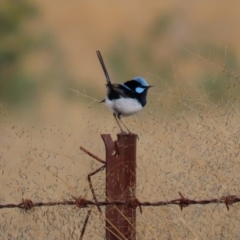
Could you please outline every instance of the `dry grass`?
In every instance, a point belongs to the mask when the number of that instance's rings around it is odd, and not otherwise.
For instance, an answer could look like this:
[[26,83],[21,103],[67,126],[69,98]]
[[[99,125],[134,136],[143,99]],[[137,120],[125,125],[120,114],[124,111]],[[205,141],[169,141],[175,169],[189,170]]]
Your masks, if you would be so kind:
[[[137,167],[137,197],[143,201],[168,200],[178,198],[179,190],[188,198],[204,199],[231,194],[240,195],[239,184],[239,172],[240,168],[239,151],[239,134],[240,130],[238,106],[238,100],[229,99],[228,104],[210,102],[191,86],[187,86],[183,88],[169,88],[166,92],[150,94],[148,105],[144,112],[137,116],[125,120],[132,131],[139,133]],[[12,122],[6,112],[2,108],[1,141],[1,203],[20,202],[22,198],[29,198],[35,201],[46,201],[66,199],[81,195],[92,198],[86,179],[87,174],[97,168],[99,164],[94,162],[79,150],[80,144],[104,159],[104,147],[100,137],[100,133],[112,133],[113,137],[118,130],[110,114],[106,111],[106,117],[102,117],[101,112],[105,111],[104,106],[93,104],[93,110],[88,108],[87,102],[81,113],[81,124],[76,121],[72,121],[71,125],[65,124],[38,129],[34,127],[20,127]],[[238,203],[227,212],[225,205],[190,206],[182,211],[176,206],[156,207],[143,208],[143,215],[138,212],[137,221],[137,231],[138,239],[214,239],[218,238],[227,239],[237,239],[239,235],[239,221],[240,213]],[[77,239],[84,221],[87,210],[74,207],[52,207],[34,209],[27,212],[16,210],[1,209],[1,239]],[[105,233],[104,224],[105,218],[98,213],[97,209],[93,207],[93,213],[88,224],[85,239],[103,239]],[[93,177],[94,186],[99,200],[104,198],[104,172]],[[168,114],[171,110],[165,107],[173,103],[177,106],[178,112]]]

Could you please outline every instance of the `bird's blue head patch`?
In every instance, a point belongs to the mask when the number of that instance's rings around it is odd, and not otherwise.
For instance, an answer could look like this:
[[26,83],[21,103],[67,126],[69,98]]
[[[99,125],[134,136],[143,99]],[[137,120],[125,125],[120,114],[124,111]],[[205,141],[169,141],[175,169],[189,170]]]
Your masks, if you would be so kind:
[[141,85],[146,87],[149,86],[145,79],[144,79],[141,77],[136,77],[132,79],[140,83]]

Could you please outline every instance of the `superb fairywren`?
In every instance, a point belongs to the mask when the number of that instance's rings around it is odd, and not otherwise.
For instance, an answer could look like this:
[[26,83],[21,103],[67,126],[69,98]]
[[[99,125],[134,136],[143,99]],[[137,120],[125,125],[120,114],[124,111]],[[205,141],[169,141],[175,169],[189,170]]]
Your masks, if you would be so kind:
[[147,98],[146,100],[148,90],[151,86],[141,77],[136,77],[131,80],[127,81],[122,84],[115,84],[111,83],[111,81],[105,65],[102,57],[100,51],[97,51],[97,54],[105,75],[107,83],[106,82],[107,90],[107,95],[103,101],[107,107],[109,107],[113,114],[120,128],[121,132],[124,132],[118,120],[120,120],[121,122],[130,134],[129,130],[121,120],[121,117],[129,116],[134,114],[140,111],[147,103]]

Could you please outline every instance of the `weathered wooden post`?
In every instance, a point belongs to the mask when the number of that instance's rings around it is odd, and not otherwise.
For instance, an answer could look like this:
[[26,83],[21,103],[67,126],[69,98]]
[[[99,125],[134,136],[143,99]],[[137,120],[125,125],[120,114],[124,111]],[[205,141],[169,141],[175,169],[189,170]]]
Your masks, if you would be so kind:
[[[135,198],[136,186],[136,149],[137,135],[133,134],[117,134],[117,139],[114,143],[109,134],[102,134],[103,141],[104,141],[106,149],[106,201],[130,201]],[[115,240],[124,239],[132,240],[136,239],[136,209],[128,206],[120,206],[110,205],[106,207],[106,240]]]

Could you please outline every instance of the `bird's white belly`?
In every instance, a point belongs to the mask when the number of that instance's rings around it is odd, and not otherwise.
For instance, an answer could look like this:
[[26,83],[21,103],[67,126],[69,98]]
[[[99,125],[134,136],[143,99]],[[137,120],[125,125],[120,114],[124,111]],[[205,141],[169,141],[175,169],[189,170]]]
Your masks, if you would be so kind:
[[136,100],[131,98],[122,98],[111,100],[109,100],[106,96],[105,100],[105,104],[110,110],[116,114],[121,114],[121,116],[129,116],[134,114],[138,112],[142,109],[142,105]]

